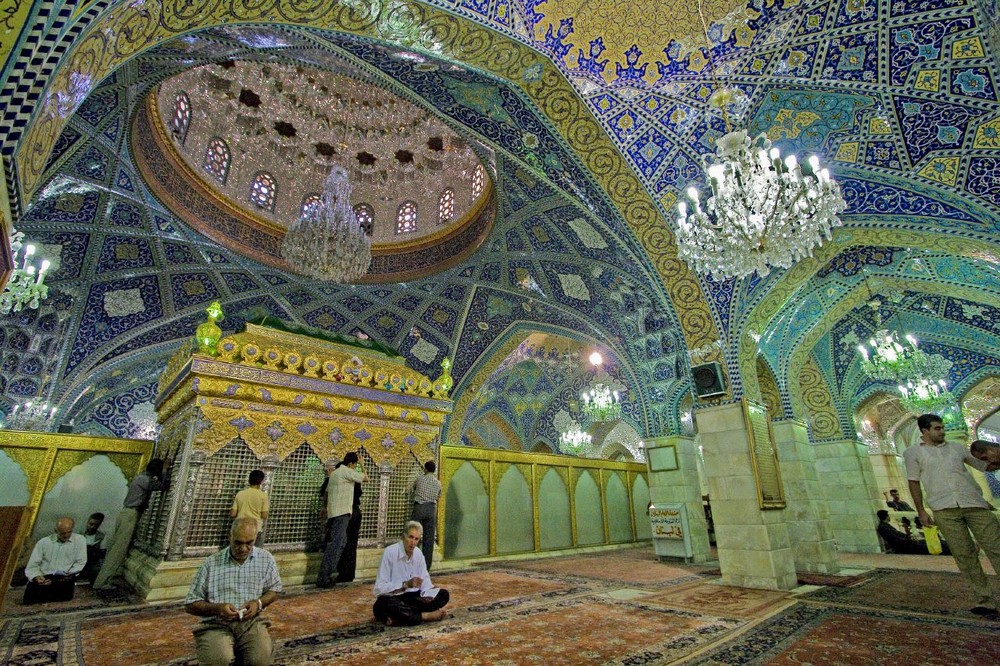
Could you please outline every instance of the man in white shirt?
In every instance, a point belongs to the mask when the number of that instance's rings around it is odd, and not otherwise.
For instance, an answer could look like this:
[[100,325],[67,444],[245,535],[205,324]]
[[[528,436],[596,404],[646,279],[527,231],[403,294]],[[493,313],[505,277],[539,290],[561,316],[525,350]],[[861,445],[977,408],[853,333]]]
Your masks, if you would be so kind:
[[352,515],[355,483],[368,482],[368,477],[364,472],[356,469],[359,459],[357,452],[348,452],[341,463],[328,476],[326,509],[327,521],[326,528],[329,536],[322,560],[316,584],[319,588],[329,588],[335,585],[334,576],[337,572],[338,564],[347,540],[347,529]]
[[447,589],[433,587],[422,553],[416,547],[422,536],[422,528],[419,522],[409,521],[406,525],[400,542],[388,546],[384,552],[373,591],[376,598],[373,608],[374,619],[389,626],[411,626],[427,622],[440,621],[447,617],[447,612],[443,609],[450,599]]
[[83,570],[87,560],[86,540],[83,535],[73,533],[74,523],[73,518],[66,517],[57,519],[55,533],[39,540],[34,547],[24,573],[28,579],[23,601],[24,605],[54,601],[66,601],[73,598],[76,575]]
[[[998,612],[987,578],[980,564],[977,545],[988,555],[995,571],[1000,572],[1000,525],[983,496],[980,488],[964,466],[969,465],[983,471],[995,469],[1000,466],[976,459],[959,444],[945,441],[945,429],[941,418],[933,414],[923,414],[916,420],[922,437],[920,444],[906,449],[903,454],[907,472],[908,486],[921,522],[926,526],[936,524],[950,546],[952,554],[959,568],[965,575],[977,596],[977,604],[970,610],[975,614],[992,615]],[[924,490],[927,495],[927,504],[933,512],[933,519],[927,512],[924,502]]]

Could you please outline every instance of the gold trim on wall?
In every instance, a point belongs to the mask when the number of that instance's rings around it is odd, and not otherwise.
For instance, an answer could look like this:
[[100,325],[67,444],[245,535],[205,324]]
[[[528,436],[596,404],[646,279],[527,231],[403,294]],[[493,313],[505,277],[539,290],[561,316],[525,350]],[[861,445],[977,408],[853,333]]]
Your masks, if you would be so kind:
[[604,545],[611,545],[608,518],[607,495],[605,485],[612,475],[617,475],[625,484],[628,497],[633,540],[637,539],[637,528],[633,508],[634,479],[641,476],[646,479],[647,469],[644,463],[572,457],[563,455],[545,454],[461,446],[441,446],[440,451],[440,479],[444,490],[438,508],[438,538],[442,544],[445,540],[447,501],[447,490],[456,471],[468,461],[479,474],[487,491],[489,502],[489,556],[497,556],[496,532],[497,492],[500,480],[510,467],[515,467],[528,483],[531,496],[534,552],[541,552],[540,497],[540,485],[548,470],[554,470],[564,481],[569,503],[572,549],[578,546],[575,493],[576,484],[581,474],[588,471],[599,488],[604,534]]

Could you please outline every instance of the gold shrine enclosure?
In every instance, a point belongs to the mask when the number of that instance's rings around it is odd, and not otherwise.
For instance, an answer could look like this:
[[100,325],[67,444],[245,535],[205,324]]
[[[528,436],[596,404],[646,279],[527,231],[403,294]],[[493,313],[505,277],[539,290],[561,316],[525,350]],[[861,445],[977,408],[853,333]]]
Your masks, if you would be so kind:
[[161,378],[156,410],[162,427],[156,453],[167,461],[172,483],[167,493],[155,497],[142,521],[148,523],[147,538],[136,541],[126,567],[126,580],[148,599],[181,597],[202,558],[227,542],[231,498],[246,485],[247,474],[258,467],[267,473],[264,489],[271,496],[271,511],[263,535],[268,549],[275,553],[287,584],[311,580],[319,563],[315,552],[321,533],[319,489],[326,472],[350,451],[358,451],[370,480],[365,486],[362,508],[364,517],[359,545],[359,569],[365,569],[381,545],[394,538],[409,515],[406,492],[424,461],[433,459],[442,422],[451,409],[448,373],[433,381],[405,366],[400,358],[357,344],[340,343],[248,323],[245,331],[219,340],[216,355],[183,349],[171,359]]

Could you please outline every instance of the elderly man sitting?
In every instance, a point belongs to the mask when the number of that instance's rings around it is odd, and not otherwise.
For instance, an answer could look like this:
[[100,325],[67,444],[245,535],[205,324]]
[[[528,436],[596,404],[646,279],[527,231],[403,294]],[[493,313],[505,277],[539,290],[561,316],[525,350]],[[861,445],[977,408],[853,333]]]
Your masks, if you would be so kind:
[[195,576],[185,601],[185,611],[205,619],[193,630],[199,664],[229,666],[235,660],[247,666],[266,666],[272,663],[273,643],[268,631],[269,622],[261,617],[263,610],[278,598],[282,585],[275,560],[268,551],[254,546],[258,531],[257,521],[252,518],[238,518],[233,522],[229,546],[208,557]]
[[422,525],[416,521],[409,521],[405,526],[400,542],[388,546],[384,552],[374,587],[375,601],[373,611],[376,620],[390,626],[411,626],[426,622],[439,621],[448,616],[443,609],[450,599],[447,589],[433,588],[422,552],[416,548],[422,536]]
[[73,533],[74,519],[64,516],[56,521],[55,533],[39,540],[34,547],[25,570],[28,581],[23,600],[25,605],[53,601],[66,601],[73,598],[77,574],[82,571],[87,561],[87,545],[83,535]]

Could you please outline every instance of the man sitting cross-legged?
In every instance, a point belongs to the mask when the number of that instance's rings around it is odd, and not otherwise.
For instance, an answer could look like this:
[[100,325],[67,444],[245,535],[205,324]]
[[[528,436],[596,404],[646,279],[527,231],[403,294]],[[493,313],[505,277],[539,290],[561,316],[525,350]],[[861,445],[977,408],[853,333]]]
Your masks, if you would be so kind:
[[86,542],[84,536],[73,532],[74,522],[72,518],[64,517],[57,520],[54,533],[39,540],[34,547],[24,573],[28,579],[22,603],[27,604],[72,600],[74,593],[76,576],[83,570],[87,560]]
[[185,601],[185,611],[205,619],[193,630],[199,665],[229,665],[236,661],[247,666],[266,666],[272,663],[273,643],[268,631],[269,622],[261,617],[262,611],[277,599],[282,586],[275,560],[269,551],[253,546],[258,533],[258,522],[252,518],[238,518],[233,523],[229,546],[208,557],[195,576]]
[[374,593],[377,598],[372,611],[376,620],[390,626],[410,626],[444,619],[448,615],[443,609],[450,599],[447,589],[433,588],[422,552],[417,547],[422,535],[422,527],[419,522],[409,521],[405,526],[401,541],[387,547],[383,555],[374,588]]

